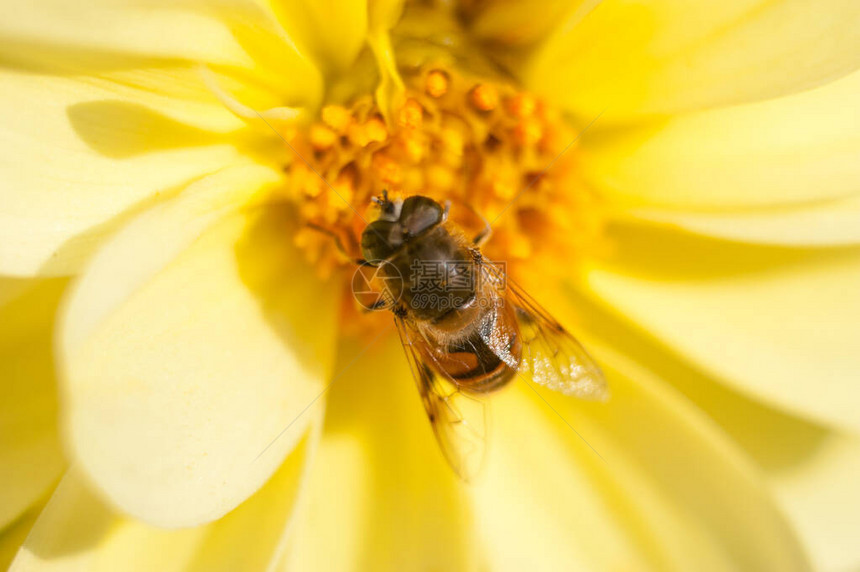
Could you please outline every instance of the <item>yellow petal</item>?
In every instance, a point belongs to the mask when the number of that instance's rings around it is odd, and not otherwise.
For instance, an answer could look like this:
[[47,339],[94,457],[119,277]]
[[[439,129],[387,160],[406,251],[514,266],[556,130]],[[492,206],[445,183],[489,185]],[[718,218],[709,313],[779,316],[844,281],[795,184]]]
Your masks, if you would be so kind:
[[645,333],[632,328],[623,320],[577,296],[567,302],[575,307],[578,321],[587,325],[588,330],[598,331],[602,339],[611,340],[613,348],[627,357],[639,361],[682,392],[684,396],[725,431],[734,443],[740,446],[761,470],[776,501],[797,532],[810,556],[816,570],[852,570],[860,563],[860,546],[855,542],[860,524],[860,497],[855,493],[860,456],[856,438],[844,435],[772,407],[757,399],[736,391],[683,360]]
[[539,395],[521,382],[493,399],[496,432],[485,482],[475,487],[477,523],[492,570],[548,570],[571,569],[618,570],[804,570],[808,568],[799,544],[746,460],[712,424],[662,381],[627,360],[590,343],[602,362],[614,392],[608,404],[587,403],[539,388]]
[[[315,106],[323,89],[319,72],[298,52],[275,21],[274,15],[253,2],[137,5],[119,0],[99,0],[71,10],[64,2],[25,3],[9,13],[0,28],[4,44],[3,63],[27,73],[4,70],[3,123],[0,138],[7,152],[0,166],[4,207],[0,217],[0,256],[0,271],[10,275],[75,273],[101,237],[120,227],[129,209],[144,210],[157,192],[165,197],[190,180],[231,163],[237,154],[236,146],[251,148],[245,135],[236,136],[239,123],[208,89],[198,70],[201,62],[212,67],[222,89],[243,106],[261,110],[287,105]],[[278,140],[266,125],[266,136]]]
[[793,246],[846,246],[860,244],[860,197],[786,208],[770,208],[762,210],[747,210],[725,213],[676,212],[668,210],[638,210],[631,214],[637,219],[671,225],[696,233],[726,239],[754,243]]
[[[64,274],[76,271],[104,236],[122,224],[134,210],[142,210],[161,195],[169,195],[192,179],[235,162],[239,153],[228,136],[209,130],[229,127],[213,96],[211,103],[176,100],[151,92],[145,86],[139,89],[104,81],[45,76],[5,70],[0,73],[3,82],[0,136],[4,152],[0,165],[0,271],[12,275]],[[136,76],[126,75],[128,81],[146,82],[144,72]],[[203,129],[186,124],[185,120],[204,124]]]
[[[234,2],[229,5],[192,1],[176,3],[154,1],[143,3],[126,0],[97,0],[74,6],[58,0],[41,0],[37,2],[14,2],[0,26],[0,37],[4,38],[5,56],[14,60],[39,61],[40,53],[62,46],[88,58],[106,52],[117,54],[172,58],[253,69],[258,65],[240,33],[243,19],[256,15],[261,20],[266,15],[254,2]],[[290,56],[285,49],[284,58]]]
[[846,437],[831,433],[817,444],[809,462],[772,475],[769,480],[787,515],[791,519],[803,540],[819,570],[852,570],[860,567],[860,547],[856,541],[860,534],[860,498],[857,493],[857,484],[860,480],[860,444],[856,437]]
[[[5,45],[1,62],[15,68],[54,74],[87,76],[111,80],[124,86],[127,82],[122,76],[141,68],[194,69],[204,66],[214,72],[222,89],[241,105],[263,112],[271,108],[298,107],[315,108],[319,103],[324,88],[320,71],[296,46],[277,21],[276,16],[262,3],[251,0],[212,3],[204,0],[189,0],[181,3],[161,2],[136,3],[125,0],[97,0],[71,9],[62,1],[44,0],[35,4],[24,3],[9,12],[0,27],[0,37]],[[174,89],[169,83],[157,86],[164,96]],[[205,88],[203,80],[195,72],[196,88]],[[215,102],[213,94],[207,93],[210,101]],[[100,34],[90,33],[97,28]]]
[[364,44],[367,28],[368,9],[366,0],[352,0],[337,2],[304,2],[297,0],[270,0],[269,4],[283,27],[302,53],[309,54],[323,70],[332,73],[346,70],[354,61]]
[[118,570],[133,572],[161,571],[166,572],[267,571],[277,556],[290,524],[296,500],[304,480],[304,469],[317,438],[308,436],[302,445],[290,455],[265,486],[235,510],[217,522],[185,530],[163,530],[121,515],[107,505],[91,490],[83,476],[73,471],[66,476],[40,517],[10,570],[17,572],[48,572],[61,571],[112,572]]
[[583,19],[575,12],[571,20],[560,24],[556,33],[539,49],[527,73],[527,83],[549,94],[569,109],[591,118],[605,109],[607,117],[685,111],[757,101],[809,89],[850,72],[860,66],[860,5],[851,0],[801,0],[797,1],[735,0],[713,3],[666,0],[645,3],[626,0],[602,1]]
[[319,456],[311,473],[307,505],[280,570],[325,571],[473,570],[478,552],[471,534],[467,492],[448,467],[437,447],[393,326],[382,333],[384,340],[371,337],[342,344],[328,399],[325,430]]
[[256,189],[277,179],[277,174],[259,167],[226,171],[205,179],[176,199],[146,212],[120,232],[100,251],[72,292],[59,330],[58,349],[64,386],[65,428],[74,459],[116,506],[145,521],[168,526],[194,525],[221,517],[261,486],[303,434],[309,417],[298,415],[318,391],[318,382],[326,376],[334,331],[334,286],[319,284],[292,245],[292,218],[273,206],[262,215],[229,215],[207,230],[223,211],[239,208]]
[[4,276],[0,275],[0,307],[9,303],[27,291],[34,283],[34,281],[26,279]]
[[404,9],[404,2],[400,0],[372,0],[369,5],[369,31],[367,42],[372,51],[377,67],[379,77],[378,84],[374,92],[375,98],[382,113],[390,123],[394,108],[401,103],[404,90],[403,82],[399,72],[396,58],[390,35],[391,30],[401,17]]
[[860,532],[860,496],[855,492],[860,481],[860,444],[856,436],[848,436],[770,408],[764,403],[746,398],[695,372],[682,371],[683,379],[677,376],[673,381],[728,432],[734,441],[743,446],[765,473],[766,481],[783,511],[797,532],[810,556],[816,570],[854,570],[860,566],[860,546],[856,541]]
[[860,72],[815,90],[773,101],[681,116],[639,128],[589,133],[583,140],[582,166],[585,178],[611,200],[625,204],[697,209],[720,209],[780,206],[844,198],[858,193],[857,181],[860,177],[860,115],[857,111],[857,102],[860,98]]
[[612,234],[616,252],[609,260],[595,261],[585,276],[586,285],[600,300],[687,359],[738,390],[795,413],[832,425],[860,430],[856,413],[860,397],[854,382],[859,365],[856,345],[860,304],[856,292],[860,286],[860,258],[855,250],[823,252],[779,249],[727,243],[673,232],[620,227]]
[[[420,564],[423,569],[557,570],[561,569],[758,570],[805,570],[795,540],[742,459],[717,431],[663,384],[620,360],[625,372],[609,371],[618,394],[608,405],[585,403],[558,395],[554,408],[576,407],[564,415],[586,435],[606,458],[605,463],[522,384],[491,398],[494,419],[489,461],[482,479],[470,486],[459,485],[437,449],[408,371],[390,343],[384,352],[376,350],[371,338],[365,357],[355,358],[364,349],[359,344],[342,353],[339,366],[348,368],[331,388],[325,436],[311,482],[309,506],[281,570],[399,570]],[[387,373],[379,378],[379,363],[385,363]]]
[[57,396],[52,349],[54,318],[65,283],[63,279],[30,284],[12,300],[0,306],[0,530],[20,516],[55,483],[61,474],[65,463],[61,452],[57,427]]
[[572,2],[568,0],[542,0],[535,2],[523,3],[516,0],[498,0],[493,2],[471,3],[465,11],[468,15],[471,32],[482,39],[510,45],[528,45],[544,39],[557,27],[561,20],[567,26],[571,26],[594,8],[601,0],[579,0]]
[[359,524],[371,518],[372,510],[371,499],[363,496],[368,486],[368,463],[358,440],[345,436],[327,436],[321,445],[310,472],[305,497],[297,510],[296,520],[287,543],[286,553],[274,570],[286,572],[297,570],[305,572],[336,570],[340,571],[361,570],[358,556],[361,552],[364,533]]
[[13,561],[28,535],[41,510],[37,507],[32,509],[16,521],[11,525],[4,529],[0,529],[0,569],[8,570],[12,561]]
[[307,55],[300,52],[293,40],[277,22],[277,17],[260,2],[213,3],[201,0],[188,4],[197,12],[212,14],[225,22],[234,38],[251,57],[252,67],[242,68],[215,63],[209,66],[228,75],[236,74],[250,84],[260,83],[281,97],[278,105],[314,107],[318,105],[324,88],[321,72],[310,60]]
[[372,32],[378,33],[389,32],[395,25],[401,17],[404,7],[404,0],[368,0],[369,22],[369,26]]

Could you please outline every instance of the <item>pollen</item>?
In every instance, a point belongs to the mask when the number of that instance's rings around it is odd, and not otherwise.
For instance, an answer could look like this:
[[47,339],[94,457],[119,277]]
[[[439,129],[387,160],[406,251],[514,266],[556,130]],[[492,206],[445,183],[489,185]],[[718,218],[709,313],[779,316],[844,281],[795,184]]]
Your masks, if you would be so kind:
[[508,99],[507,106],[510,113],[515,117],[522,119],[530,117],[535,113],[537,106],[537,101],[531,94],[525,93],[518,93]]
[[376,175],[384,184],[386,188],[396,186],[402,181],[402,173],[399,163],[394,159],[384,153],[377,153],[373,158],[372,165]]
[[448,86],[448,77],[445,72],[438,70],[432,70],[427,75],[425,82],[425,90],[428,95],[435,98],[440,98],[447,92]]
[[375,117],[361,123],[351,123],[347,129],[347,135],[350,142],[354,145],[361,148],[366,147],[372,143],[377,143],[385,141],[388,137],[388,133],[384,123],[381,118]]
[[364,127],[365,133],[370,142],[384,142],[388,137],[388,132],[384,122],[378,117],[374,117],[367,122]]
[[599,205],[579,176],[576,136],[582,126],[568,120],[547,102],[504,79],[472,76],[438,64],[401,71],[405,90],[394,109],[381,109],[369,94],[347,103],[323,106],[318,119],[289,137],[286,192],[299,206],[298,213],[305,224],[295,243],[324,274],[350,267],[350,260],[360,258],[359,236],[367,222],[378,216],[370,200],[385,189],[395,198],[420,194],[450,204],[450,220],[468,236],[474,236],[489,223],[493,230],[492,239],[481,247],[489,259],[506,261],[509,269],[526,266],[528,274],[560,274],[559,256],[572,261],[599,239],[603,222]]
[[321,118],[324,124],[339,133],[344,133],[352,118],[350,111],[341,106],[335,105],[330,105],[325,107],[321,111]]
[[543,126],[541,122],[536,120],[523,120],[514,127],[512,135],[516,143],[523,147],[532,147],[538,144],[541,140],[543,136]]
[[424,111],[420,104],[414,99],[408,99],[399,112],[399,122],[400,126],[409,129],[419,129],[422,125]]
[[478,84],[470,91],[470,101],[475,108],[480,111],[490,111],[496,108],[499,102],[499,96],[495,87],[488,84]]
[[335,143],[337,139],[337,135],[333,130],[326,126],[321,124],[313,124],[309,131],[309,136],[311,144],[316,151],[324,151],[330,149]]

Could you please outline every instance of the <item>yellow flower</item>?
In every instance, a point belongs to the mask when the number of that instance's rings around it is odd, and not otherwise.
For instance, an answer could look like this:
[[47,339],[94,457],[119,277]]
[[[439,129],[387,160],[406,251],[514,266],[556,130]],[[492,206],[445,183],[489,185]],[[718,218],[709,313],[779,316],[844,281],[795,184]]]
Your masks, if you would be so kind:
[[[0,561],[16,570],[761,570],[850,569],[860,564],[860,451],[857,408],[860,169],[860,9],[851,1],[606,2],[483,2],[399,4],[395,2],[138,2],[95,0],[79,5],[44,0],[15,4],[0,22],[3,156],[0,167],[0,455]],[[614,393],[608,404],[582,402],[518,383],[493,397],[494,427],[486,473],[472,486],[459,482],[438,452],[392,328],[342,302],[350,273],[329,237],[308,229],[352,230],[383,185],[469,204],[499,222],[487,251],[505,260],[541,301],[585,340],[605,369]]]

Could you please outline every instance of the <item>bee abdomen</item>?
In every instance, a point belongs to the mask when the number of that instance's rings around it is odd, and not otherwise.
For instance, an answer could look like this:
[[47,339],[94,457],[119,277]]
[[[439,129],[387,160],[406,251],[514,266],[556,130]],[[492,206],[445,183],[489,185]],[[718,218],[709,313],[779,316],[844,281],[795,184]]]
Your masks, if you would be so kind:
[[516,370],[499,360],[495,368],[486,372],[486,367],[476,368],[475,370],[454,378],[460,387],[468,391],[475,393],[491,393],[503,387],[512,380],[516,372]]
[[[462,389],[476,393],[489,393],[499,389],[511,381],[516,373],[520,355],[509,355],[507,360],[503,360],[487,343],[478,331],[473,336],[449,346],[442,364],[447,373]],[[516,363],[511,362],[516,359]]]

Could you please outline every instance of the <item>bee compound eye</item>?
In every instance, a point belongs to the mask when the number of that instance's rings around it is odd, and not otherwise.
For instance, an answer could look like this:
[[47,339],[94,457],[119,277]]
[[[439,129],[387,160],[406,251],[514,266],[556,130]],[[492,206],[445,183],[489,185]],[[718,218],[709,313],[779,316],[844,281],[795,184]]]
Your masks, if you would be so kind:
[[402,226],[397,222],[381,220],[377,220],[369,224],[362,233],[361,240],[362,253],[365,259],[369,261],[375,261],[387,259],[402,245]]
[[427,197],[419,196],[413,196],[406,199],[403,203],[400,214],[400,223],[409,236],[415,236],[432,227],[440,223],[443,217],[443,209],[441,205],[435,201]]

